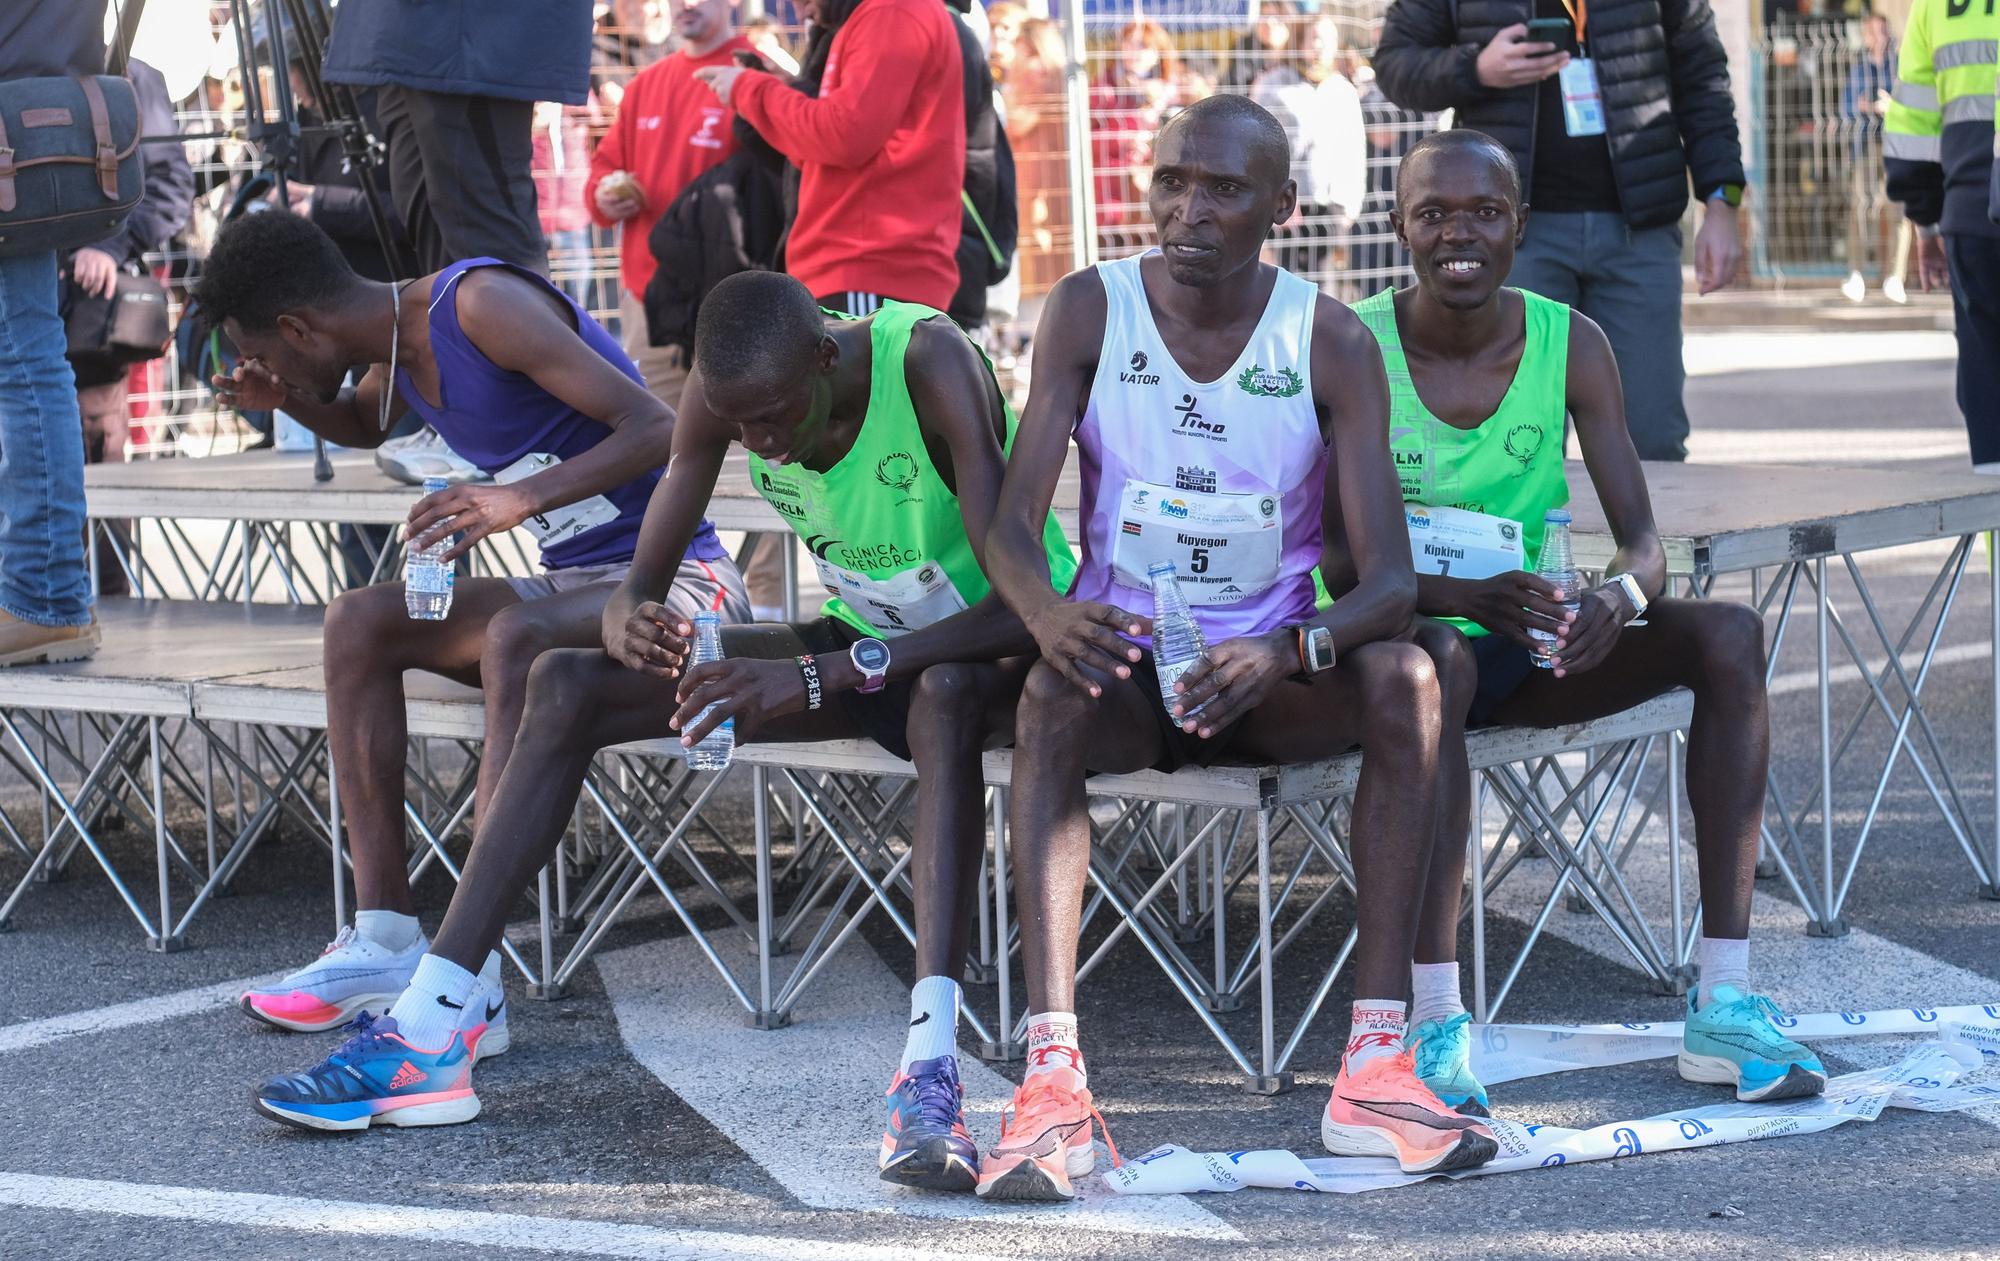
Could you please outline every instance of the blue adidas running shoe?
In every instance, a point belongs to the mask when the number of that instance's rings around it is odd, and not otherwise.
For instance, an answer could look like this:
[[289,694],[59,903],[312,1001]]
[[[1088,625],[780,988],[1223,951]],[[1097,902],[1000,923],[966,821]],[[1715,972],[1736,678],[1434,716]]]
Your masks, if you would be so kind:
[[1730,985],[1716,985],[1710,1002],[1696,1009],[1696,991],[1691,991],[1678,1067],[1679,1075],[1686,1081],[1733,1085],[1739,1100],[1749,1102],[1815,1096],[1823,1092],[1828,1074],[1820,1060],[1805,1047],[1781,1035],[1778,1026],[1784,1015],[1768,997],[1745,994]]
[[484,1028],[455,1031],[441,1051],[424,1051],[402,1040],[392,1018],[363,1012],[353,1024],[354,1033],[336,1051],[307,1071],[270,1078],[253,1095],[256,1110],[272,1119],[298,1128],[341,1131],[365,1129],[372,1123],[408,1126],[446,1125],[469,1121],[478,1115],[481,1107],[470,1082],[475,1049]]
[[1409,1043],[1413,1048],[1416,1075],[1446,1106],[1462,1115],[1490,1117],[1487,1091],[1470,1071],[1469,1060],[1471,1015],[1461,1012],[1443,1021],[1429,1020],[1418,1024],[1409,1034]]
[[978,1178],[978,1150],[965,1125],[962,1108],[962,1090],[955,1058],[948,1055],[912,1063],[907,1074],[899,1072],[887,1093],[887,1119],[878,1160],[882,1180],[932,1190],[965,1192],[973,1190]]

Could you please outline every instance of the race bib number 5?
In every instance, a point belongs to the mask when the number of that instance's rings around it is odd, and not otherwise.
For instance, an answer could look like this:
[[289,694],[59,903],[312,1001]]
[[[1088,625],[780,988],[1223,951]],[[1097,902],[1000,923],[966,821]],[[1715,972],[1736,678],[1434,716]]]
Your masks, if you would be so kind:
[[1120,584],[1141,589],[1149,588],[1148,567],[1163,560],[1173,562],[1189,602],[1195,605],[1232,605],[1270,588],[1279,577],[1283,535],[1281,502],[1275,494],[1225,494],[1184,491],[1135,480],[1127,482],[1121,497],[1118,532],[1113,542],[1113,567]]

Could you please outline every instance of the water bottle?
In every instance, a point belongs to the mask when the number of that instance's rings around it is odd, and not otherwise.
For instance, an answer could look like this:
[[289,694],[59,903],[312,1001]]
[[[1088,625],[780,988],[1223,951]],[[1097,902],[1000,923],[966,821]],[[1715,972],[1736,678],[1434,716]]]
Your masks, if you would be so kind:
[[1149,566],[1148,575],[1154,598],[1153,655],[1162,700],[1170,718],[1179,723],[1200,713],[1200,707],[1176,718],[1172,708],[1181,699],[1174,689],[1175,682],[1205,653],[1205,640],[1178,582],[1176,566],[1171,562],[1162,561]]
[[[732,759],[734,746],[734,726],[731,718],[723,721],[687,753],[688,763],[692,769],[719,771],[728,767]],[[693,666],[722,659],[719,630],[719,614],[713,611],[699,613],[694,617],[695,635]],[[715,707],[711,703],[698,718],[705,717]]]
[[[434,543],[420,551],[414,548],[407,550],[405,571],[406,605],[409,617],[416,620],[441,621],[447,617],[452,603],[455,565],[442,559],[452,542],[451,534],[447,532]],[[424,479],[423,491],[426,496],[445,490],[450,483],[443,476],[431,476]]]
[[[1558,588],[1565,608],[1572,613],[1578,612],[1581,583],[1573,562],[1570,532],[1572,518],[1568,509],[1551,509],[1545,515],[1545,529],[1536,574]],[[1535,665],[1543,669],[1552,668],[1550,654],[1554,648],[1556,637],[1552,632],[1530,627],[1530,634],[1539,644],[1533,655]]]

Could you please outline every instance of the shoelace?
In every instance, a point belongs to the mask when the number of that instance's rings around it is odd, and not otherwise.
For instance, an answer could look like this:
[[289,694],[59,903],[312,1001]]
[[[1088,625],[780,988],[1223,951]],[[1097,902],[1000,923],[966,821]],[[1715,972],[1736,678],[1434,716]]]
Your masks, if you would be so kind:
[[915,1078],[917,1103],[920,1115],[927,1125],[950,1129],[959,1125],[962,1093],[955,1070],[948,1066],[942,1070]]
[[345,1027],[354,1030],[336,1050],[329,1054],[325,1062],[329,1067],[346,1064],[384,1040],[389,1035],[376,1029],[377,1017],[364,1009]]
[[[1001,1142],[1005,1142],[1008,1136],[1022,1121],[1081,1102],[1076,1093],[1058,1084],[1051,1074],[1032,1076],[1017,1093],[1003,1120]],[[1123,1163],[1103,1118],[1093,1104],[1082,1105],[1094,1120],[1116,1167]]]
[[344,925],[338,932],[335,939],[326,945],[322,952],[322,958],[352,944],[357,938],[356,928],[352,925]]
[[1725,1006],[1725,1012],[1751,1019],[1759,1019],[1766,1025],[1771,1036],[1781,1042],[1789,1041],[1780,1030],[1779,1023],[1785,1017],[1782,1009],[1769,997],[1759,994],[1750,994],[1738,998]]
[[1427,1078],[1442,1070],[1454,1044],[1454,1032],[1470,1024],[1471,1014],[1461,1012],[1440,1023],[1442,1033],[1438,1036],[1415,1039],[1410,1046],[1415,1058],[1415,1073],[1420,1078]]

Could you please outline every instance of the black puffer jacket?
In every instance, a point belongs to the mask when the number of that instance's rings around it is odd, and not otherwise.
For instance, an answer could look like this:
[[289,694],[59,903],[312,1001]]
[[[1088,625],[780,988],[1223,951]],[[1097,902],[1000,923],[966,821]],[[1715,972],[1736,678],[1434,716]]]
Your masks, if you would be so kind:
[[[1744,173],[1726,61],[1708,0],[1592,0],[1588,17],[1589,50],[1597,63],[1605,104],[1613,172],[1626,222],[1640,228],[1676,222],[1687,205],[1689,174],[1704,195],[1723,184],[1743,184]],[[1512,151],[1526,181],[1532,175],[1538,87],[1492,90],[1478,82],[1475,59],[1499,30],[1534,16],[1534,0],[1397,0],[1388,13],[1373,63],[1381,89],[1395,104],[1417,111],[1455,110],[1457,125],[1490,133]]]

